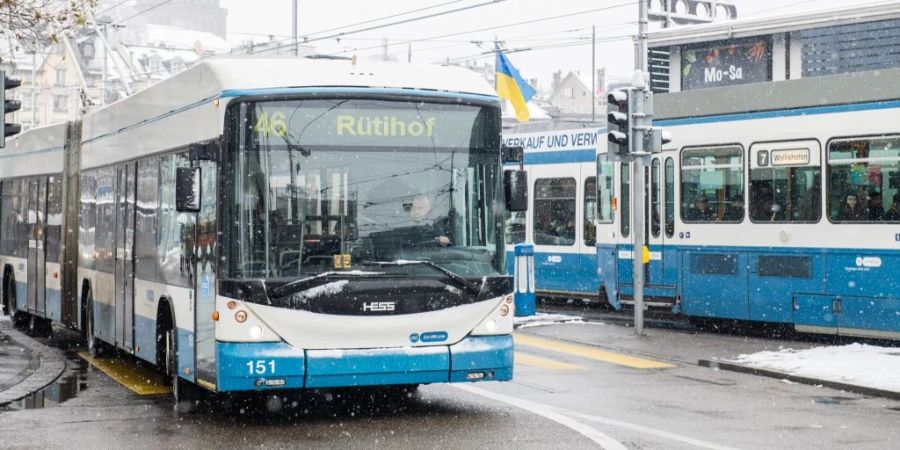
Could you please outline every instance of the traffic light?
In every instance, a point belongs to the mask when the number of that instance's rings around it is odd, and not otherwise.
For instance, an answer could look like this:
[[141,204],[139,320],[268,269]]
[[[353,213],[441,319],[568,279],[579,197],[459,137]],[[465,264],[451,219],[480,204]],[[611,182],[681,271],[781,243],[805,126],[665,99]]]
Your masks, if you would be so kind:
[[669,132],[664,130],[659,127],[652,127],[650,133],[650,148],[648,149],[650,153],[661,153],[664,145],[671,142],[671,136]]
[[9,99],[10,95],[6,91],[19,87],[21,84],[21,80],[7,77],[5,71],[0,70],[0,81],[2,81],[3,88],[0,92],[0,101],[4,106],[4,113],[2,116],[2,122],[4,131],[3,136],[0,136],[0,148],[4,148],[6,137],[18,134],[21,130],[21,125],[7,122],[6,114],[17,111],[21,108],[21,101]]
[[631,107],[633,91],[629,88],[612,91],[608,94],[607,132],[608,146],[608,153],[617,157],[623,157],[629,155],[631,151],[632,117]]

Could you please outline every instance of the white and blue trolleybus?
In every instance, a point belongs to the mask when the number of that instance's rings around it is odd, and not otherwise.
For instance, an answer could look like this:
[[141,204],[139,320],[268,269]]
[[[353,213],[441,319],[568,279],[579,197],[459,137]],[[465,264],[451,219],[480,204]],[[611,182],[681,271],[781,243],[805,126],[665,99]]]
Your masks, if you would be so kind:
[[495,94],[479,75],[457,68],[299,59],[222,58],[210,60],[74,122],[30,130],[9,141],[0,155],[0,262],[3,304],[18,325],[48,332],[52,320],[83,332],[94,355],[116,349],[156,365],[173,379],[176,396],[188,397],[200,387],[213,393],[358,386],[415,386],[419,384],[511,379],[513,362],[511,278],[505,274],[504,239],[505,191],[501,162],[500,107]]

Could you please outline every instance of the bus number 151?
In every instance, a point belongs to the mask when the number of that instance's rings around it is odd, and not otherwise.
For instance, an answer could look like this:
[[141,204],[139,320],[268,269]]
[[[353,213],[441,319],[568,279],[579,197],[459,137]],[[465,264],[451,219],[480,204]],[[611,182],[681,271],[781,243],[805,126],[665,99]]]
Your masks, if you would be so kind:
[[246,364],[250,375],[259,375],[274,374],[275,370],[275,360],[258,360],[254,361],[247,361]]

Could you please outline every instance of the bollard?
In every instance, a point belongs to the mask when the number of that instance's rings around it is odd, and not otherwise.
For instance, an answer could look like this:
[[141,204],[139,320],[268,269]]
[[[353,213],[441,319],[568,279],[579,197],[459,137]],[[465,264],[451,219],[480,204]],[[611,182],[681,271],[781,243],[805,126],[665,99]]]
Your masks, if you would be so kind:
[[515,317],[533,316],[536,311],[536,296],[534,286],[534,245],[524,243],[522,244],[517,244],[514,251],[515,259],[514,283],[515,283],[514,297],[515,305]]

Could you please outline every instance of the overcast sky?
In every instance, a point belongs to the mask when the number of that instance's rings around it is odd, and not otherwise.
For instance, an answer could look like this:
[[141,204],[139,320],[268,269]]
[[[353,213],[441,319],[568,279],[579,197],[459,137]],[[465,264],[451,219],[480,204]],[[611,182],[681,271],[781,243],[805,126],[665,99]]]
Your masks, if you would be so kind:
[[[492,48],[495,37],[509,49],[530,48],[534,50],[512,53],[508,56],[526,79],[538,78],[542,88],[547,88],[555,70],[579,71],[589,78],[591,65],[591,27],[596,26],[597,42],[597,67],[606,66],[608,76],[628,77],[633,70],[633,45],[630,35],[636,32],[637,2],[625,0],[507,0],[437,17],[346,36],[339,39],[329,38],[313,43],[319,53],[367,56],[380,53],[383,39],[395,45],[388,50],[405,62],[409,46],[404,42],[412,39],[412,61],[431,63],[470,56],[491,63],[493,56],[478,55]],[[316,37],[487,3],[491,0],[380,0],[299,0],[299,34]],[[245,40],[266,40],[267,33],[283,39],[291,34],[291,0],[221,0],[221,5],[229,10],[228,19],[229,41],[235,44]],[[755,18],[867,4],[890,3],[883,0],[735,0],[740,18]],[[335,31],[315,34],[330,29],[443,4],[443,6]],[[526,21],[531,23],[479,31],[478,30]],[[569,17],[550,19],[567,14],[573,14]]]

